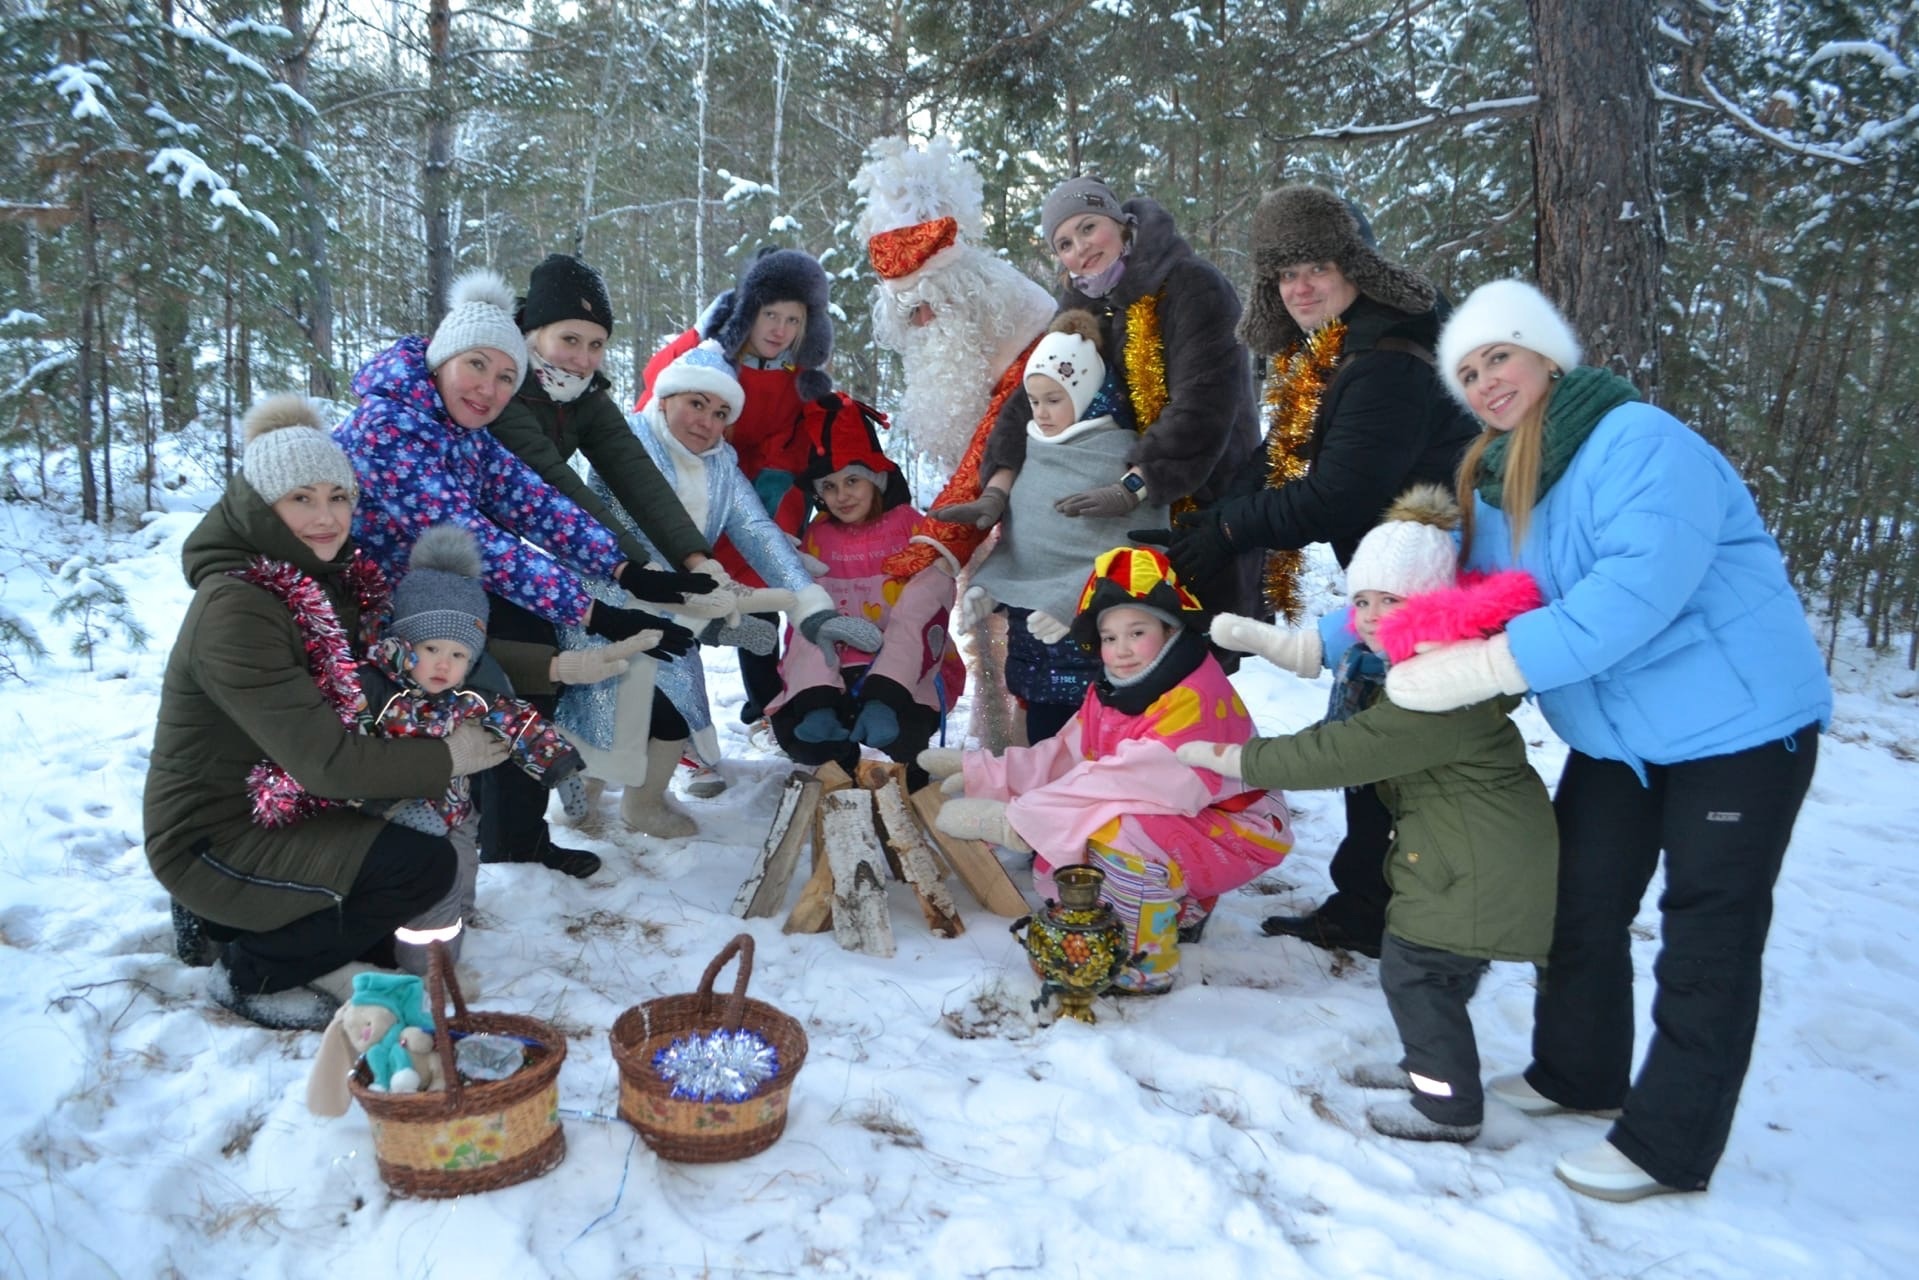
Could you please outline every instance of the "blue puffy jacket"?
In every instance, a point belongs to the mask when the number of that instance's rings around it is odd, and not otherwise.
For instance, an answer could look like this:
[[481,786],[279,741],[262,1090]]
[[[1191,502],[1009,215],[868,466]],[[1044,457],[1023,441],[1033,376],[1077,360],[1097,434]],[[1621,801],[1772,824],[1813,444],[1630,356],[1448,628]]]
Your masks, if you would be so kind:
[[1763,526],[1750,492],[1724,457],[1697,434],[1661,409],[1633,401],[1608,411],[1579,449],[1566,472],[1536,504],[1523,553],[1514,559],[1505,514],[1480,501],[1469,569],[1523,568],[1534,575],[1548,604],[1513,620],[1507,629],[1513,654],[1551,727],[1573,748],[1589,756],[1626,762],[1644,778],[1646,763],[1668,764],[1745,750],[1831,718],[1832,692],[1801,604],[1787,579],[1777,544]]

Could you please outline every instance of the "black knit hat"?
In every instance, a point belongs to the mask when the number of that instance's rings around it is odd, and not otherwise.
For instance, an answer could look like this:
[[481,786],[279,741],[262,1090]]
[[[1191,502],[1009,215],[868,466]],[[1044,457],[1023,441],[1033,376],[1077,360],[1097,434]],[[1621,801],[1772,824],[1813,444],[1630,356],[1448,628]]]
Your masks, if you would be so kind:
[[614,316],[604,281],[596,270],[577,257],[556,253],[547,256],[532,272],[528,290],[520,300],[514,319],[524,334],[549,324],[567,320],[583,320],[598,324],[610,334],[614,326]]

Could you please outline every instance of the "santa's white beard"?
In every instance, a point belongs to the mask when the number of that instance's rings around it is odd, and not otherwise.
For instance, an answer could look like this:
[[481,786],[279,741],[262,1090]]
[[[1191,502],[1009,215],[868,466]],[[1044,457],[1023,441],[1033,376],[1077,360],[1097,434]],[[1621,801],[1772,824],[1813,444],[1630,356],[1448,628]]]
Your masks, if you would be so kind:
[[906,386],[899,413],[900,422],[917,447],[950,469],[964,453],[989,404],[998,372],[991,367],[996,345],[978,324],[958,315],[940,315],[922,327],[907,327],[893,347],[902,357]]

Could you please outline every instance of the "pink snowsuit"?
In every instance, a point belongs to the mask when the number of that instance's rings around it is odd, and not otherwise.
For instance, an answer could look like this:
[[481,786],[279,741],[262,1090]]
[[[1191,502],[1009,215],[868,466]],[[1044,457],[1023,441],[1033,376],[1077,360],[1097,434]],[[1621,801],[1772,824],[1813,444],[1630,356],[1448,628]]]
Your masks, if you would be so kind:
[[1205,902],[1246,883],[1285,858],[1293,843],[1289,814],[1282,792],[1242,788],[1237,780],[1180,763],[1173,750],[1184,742],[1244,743],[1254,735],[1252,719],[1217,661],[1209,654],[1193,672],[1135,716],[1105,706],[1090,687],[1080,709],[1055,736],[1031,747],[1011,747],[1000,757],[970,750],[963,759],[967,796],[1008,801],[1007,821],[1036,850],[1035,887],[1050,894],[1053,868],[1086,862],[1089,841],[1178,871],[1189,896]]

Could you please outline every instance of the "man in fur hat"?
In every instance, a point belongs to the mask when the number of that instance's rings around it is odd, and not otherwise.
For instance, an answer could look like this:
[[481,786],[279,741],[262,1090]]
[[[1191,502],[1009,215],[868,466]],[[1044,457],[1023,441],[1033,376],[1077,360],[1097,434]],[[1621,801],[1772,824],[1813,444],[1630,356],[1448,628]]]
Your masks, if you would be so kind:
[[[1342,569],[1397,495],[1420,482],[1450,487],[1457,464],[1478,428],[1450,397],[1434,366],[1433,350],[1447,307],[1431,280],[1379,254],[1370,228],[1354,204],[1322,188],[1297,184],[1265,194],[1254,215],[1250,247],[1255,276],[1239,335],[1256,355],[1268,359],[1265,468],[1252,476],[1258,487],[1178,518],[1178,528],[1163,535],[1176,571],[1187,576],[1250,549],[1268,549],[1267,605],[1285,614],[1296,608],[1292,578],[1300,547],[1329,542]],[[1392,820],[1370,786],[1346,790],[1347,834],[1329,868],[1336,892],[1307,916],[1272,916],[1263,923],[1267,934],[1300,937],[1316,945],[1378,955],[1389,891],[1382,873]]]

